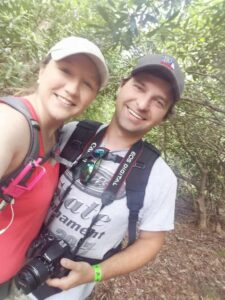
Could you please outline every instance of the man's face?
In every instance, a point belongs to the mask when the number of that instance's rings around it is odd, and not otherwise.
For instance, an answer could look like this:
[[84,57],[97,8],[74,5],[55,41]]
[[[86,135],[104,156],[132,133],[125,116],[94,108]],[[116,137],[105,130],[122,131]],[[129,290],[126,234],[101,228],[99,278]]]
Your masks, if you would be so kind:
[[162,122],[173,102],[173,96],[170,84],[166,81],[157,77],[156,77],[149,73],[141,72],[127,81],[126,83],[119,88],[116,104],[116,113],[115,115],[116,121],[121,130],[125,130],[130,135],[140,138],[152,128]]

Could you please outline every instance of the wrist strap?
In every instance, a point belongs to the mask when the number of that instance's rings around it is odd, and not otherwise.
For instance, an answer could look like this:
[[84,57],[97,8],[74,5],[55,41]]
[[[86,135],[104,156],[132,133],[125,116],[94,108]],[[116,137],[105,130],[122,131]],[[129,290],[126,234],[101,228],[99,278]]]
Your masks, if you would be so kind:
[[96,282],[100,282],[102,279],[102,273],[101,266],[98,264],[94,264],[96,265],[92,265],[92,267],[94,271],[94,281]]

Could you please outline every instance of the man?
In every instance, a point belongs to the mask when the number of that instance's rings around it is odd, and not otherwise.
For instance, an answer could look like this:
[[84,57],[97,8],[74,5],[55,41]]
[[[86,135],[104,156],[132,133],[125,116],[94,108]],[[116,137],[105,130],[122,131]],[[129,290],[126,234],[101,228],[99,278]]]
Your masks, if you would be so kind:
[[[98,153],[102,158],[95,157],[85,165],[85,160],[76,167],[66,171],[61,177],[57,194],[53,203],[52,209],[55,213],[55,218],[51,212],[47,224],[49,229],[57,238],[65,240],[69,243],[72,250],[76,249],[79,256],[91,259],[102,259],[107,252],[120,244],[127,232],[129,211],[127,207],[125,185],[123,183],[113,202],[108,205],[102,206],[102,194],[108,185],[119,164],[116,160],[110,159]],[[93,263],[83,261],[79,262],[64,258],[61,261],[62,266],[70,270],[69,274],[62,278],[47,279],[48,286],[59,288],[63,291],[48,297],[48,293],[41,297],[35,292],[30,299],[54,299],[58,300],[85,299],[91,293],[96,281],[106,280],[116,276],[129,273],[143,266],[155,258],[164,242],[166,231],[174,229],[174,213],[177,183],[176,177],[163,159],[159,156],[154,164],[149,177],[145,192],[144,205],[139,214],[139,236],[133,244],[111,256],[93,267]],[[174,106],[180,98],[184,85],[183,75],[178,64],[171,56],[158,54],[144,56],[132,71],[130,76],[121,83],[117,95],[115,112],[109,125],[98,142],[101,147],[109,149],[111,156],[124,157],[129,149],[150,130],[165,120],[172,111]],[[65,137],[72,133],[65,126]],[[87,237],[88,228],[91,228]]]

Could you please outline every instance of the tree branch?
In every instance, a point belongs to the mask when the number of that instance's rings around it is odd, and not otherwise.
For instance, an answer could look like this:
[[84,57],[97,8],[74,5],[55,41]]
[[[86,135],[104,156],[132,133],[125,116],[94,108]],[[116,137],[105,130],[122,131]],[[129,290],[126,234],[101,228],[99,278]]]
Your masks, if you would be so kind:
[[195,99],[187,98],[181,98],[185,101],[187,101],[198,104],[199,105],[206,106],[215,111],[225,114],[225,109],[221,108],[218,107],[209,102],[210,101],[204,100],[200,101]]

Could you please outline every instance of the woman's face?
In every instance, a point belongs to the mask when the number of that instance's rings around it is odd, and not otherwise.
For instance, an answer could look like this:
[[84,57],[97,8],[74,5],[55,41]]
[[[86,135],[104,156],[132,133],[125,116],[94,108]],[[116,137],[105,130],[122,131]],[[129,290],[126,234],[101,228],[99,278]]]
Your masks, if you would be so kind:
[[98,71],[95,65],[89,57],[84,54],[77,54],[58,61],[50,60],[48,64],[42,68],[39,73],[39,86],[37,91],[38,99],[42,105],[43,109],[55,120],[62,122],[72,117],[74,117],[80,114],[90,105],[97,95],[100,85],[100,80]]

